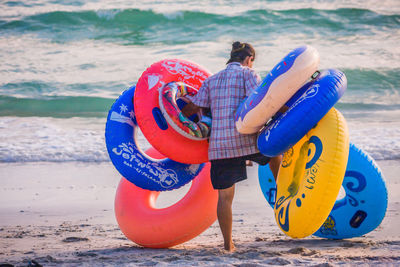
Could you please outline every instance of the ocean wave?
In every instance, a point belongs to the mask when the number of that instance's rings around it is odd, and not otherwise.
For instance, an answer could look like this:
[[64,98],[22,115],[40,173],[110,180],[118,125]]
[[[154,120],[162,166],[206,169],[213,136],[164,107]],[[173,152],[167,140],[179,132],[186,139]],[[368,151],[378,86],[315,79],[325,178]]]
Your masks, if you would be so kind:
[[[69,117],[105,117],[114,100],[122,91],[128,87],[122,83],[114,82],[63,83],[39,81],[33,80],[2,84],[0,82],[0,116],[33,116],[62,118]],[[337,105],[342,110],[351,112],[356,111],[363,112],[367,111],[400,110],[400,69],[341,69],[346,74],[348,81],[348,89]],[[263,72],[261,76],[265,76],[268,72]]]
[[6,96],[0,96],[0,116],[12,116],[29,117],[34,116],[60,118],[83,117],[106,117],[108,109],[110,108],[114,100],[113,99],[96,97],[84,96],[54,97],[50,97],[38,99],[10,97]]
[[100,97],[98,98],[116,97],[118,93],[125,87],[128,88],[125,84],[116,82],[106,82],[102,81],[98,82],[76,83],[72,79],[69,83],[55,82],[57,81],[25,80],[21,81],[16,81],[2,84],[0,81],[0,97],[12,97],[22,99],[24,98],[38,100],[57,100],[57,98],[76,97]]
[[400,25],[400,15],[394,14],[381,14],[368,9],[346,8],[331,10],[325,10],[310,8],[282,10],[261,9],[249,10],[241,13],[228,15],[195,11],[184,11],[164,12],[160,13],[152,10],[130,9],[83,10],[77,11],[52,11],[28,16],[18,19],[0,19],[0,30],[9,34],[21,34],[36,33],[41,37],[64,42],[88,39],[117,41],[129,44],[168,43],[184,43],[188,40],[193,41],[213,40],[222,35],[232,34],[236,35],[244,33],[254,36],[261,34],[273,37],[284,29],[286,34],[301,31],[310,35],[350,35],[354,33],[368,35],[378,31],[397,31]]
[[392,69],[378,69],[343,69],[348,81],[348,88],[340,102],[341,107],[346,110],[361,110],[365,111],[370,110],[400,110],[400,69],[396,68]]
[[[37,99],[0,96],[0,116],[37,117],[68,118],[74,117],[89,118],[99,118],[106,117],[108,111],[115,100],[111,98],[93,97],[87,96],[49,97]],[[344,96],[335,106],[344,112],[347,112],[353,114],[357,113],[358,114],[367,112],[390,111],[400,111],[400,104],[377,103],[376,98],[373,103],[369,98],[356,96],[352,97]],[[354,102],[347,102],[351,100]]]
[[313,0],[298,1],[282,0],[269,1],[261,0],[222,0],[218,1],[208,0],[203,0],[194,4],[192,1],[182,0],[165,0],[161,1],[157,0],[139,0],[135,1],[119,0],[101,0],[103,1],[93,0],[86,1],[80,0],[46,0],[24,1],[13,0],[0,2],[0,7],[2,11],[2,16],[11,17],[25,16],[29,15],[57,10],[62,11],[97,10],[107,10],[112,8],[124,10],[129,9],[153,10],[159,13],[166,13],[184,11],[199,11],[207,13],[214,13],[226,15],[233,15],[253,10],[263,9],[274,10],[291,10],[311,8],[326,10],[333,10],[345,8],[364,9],[368,9],[378,13],[387,14],[400,14],[400,9],[397,0],[385,0],[377,4],[375,0],[333,0],[329,1]]

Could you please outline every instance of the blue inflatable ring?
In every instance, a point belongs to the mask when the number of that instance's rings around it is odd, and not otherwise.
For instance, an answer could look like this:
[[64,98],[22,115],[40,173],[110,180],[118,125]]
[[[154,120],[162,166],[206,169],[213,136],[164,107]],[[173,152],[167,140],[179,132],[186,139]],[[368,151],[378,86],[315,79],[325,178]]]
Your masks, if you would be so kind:
[[315,126],[334,105],[344,93],[347,87],[347,80],[345,75],[341,71],[333,69],[323,71],[314,79],[304,85],[286,104],[289,108],[286,112],[275,117],[260,133],[257,140],[257,145],[260,152],[267,156],[273,157],[283,153],[295,144],[310,130]]
[[[378,166],[371,157],[353,144],[350,144],[349,158],[342,186],[346,193],[345,197],[337,200],[328,218],[314,235],[320,237],[335,239],[340,239],[358,237],[371,232],[379,226],[385,216],[388,200],[388,195],[387,190],[383,176]],[[276,186],[275,181],[268,165],[260,166],[258,170],[260,186],[264,196],[272,208],[275,204]]]
[[235,115],[235,124],[238,131],[243,134],[249,134],[258,132],[270,119],[308,80],[317,70],[319,62],[319,54],[315,48],[306,45],[297,48],[292,51],[279,62],[268,74],[261,83],[239,106]]
[[175,189],[180,187],[191,181],[203,168],[204,164],[185,164],[176,162],[169,159],[158,160],[150,158],[140,150],[136,142],[137,120],[136,122],[134,107],[132,101],[134,95],[135,87],[133,86],[127,90],[115,101],[108,114],[105,132],[105,138],[108,153],[113,164],[122,176],[140,188],[156,191],[163,191]]

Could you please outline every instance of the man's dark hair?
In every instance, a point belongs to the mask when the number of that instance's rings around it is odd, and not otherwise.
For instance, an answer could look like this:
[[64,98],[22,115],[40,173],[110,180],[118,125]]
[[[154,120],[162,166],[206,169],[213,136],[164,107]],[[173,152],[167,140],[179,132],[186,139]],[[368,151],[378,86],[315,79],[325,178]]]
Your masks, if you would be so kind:
[[254,61],[255,57],[255,50],[252,45],[251,45],[247,43],[242,43],[238,41],[237,41],[232,44],[232,49],[230,54],[230,58],[227,63],[228,64],[233,62],[237,62],[241,63],[247,56],[252,56]]

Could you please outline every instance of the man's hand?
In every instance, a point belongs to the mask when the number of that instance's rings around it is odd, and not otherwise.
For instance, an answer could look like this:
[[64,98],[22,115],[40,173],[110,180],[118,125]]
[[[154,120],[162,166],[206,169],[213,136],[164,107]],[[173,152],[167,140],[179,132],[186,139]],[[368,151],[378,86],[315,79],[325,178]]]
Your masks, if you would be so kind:
[[202,108],[196,105],[191,102],[190,102],[184,106],[181,111],[187,118],[191,117],[193,114],[197,114],[201,109]]

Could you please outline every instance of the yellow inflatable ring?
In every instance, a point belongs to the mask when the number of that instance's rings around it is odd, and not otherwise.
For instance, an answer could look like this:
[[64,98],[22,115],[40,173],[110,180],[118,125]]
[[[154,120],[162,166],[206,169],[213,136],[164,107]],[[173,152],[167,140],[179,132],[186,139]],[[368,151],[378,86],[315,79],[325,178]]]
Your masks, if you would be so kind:
[[278,225],[284,233],[293,238],[302,238],[310,235],[317,231],[325,221],[333,207],[340,189],[345,173],[348,158],[349,148],[349,141],[347,124],[344,118],[340,112],[333,108],[317,123],[319,124],[311,130],[296,144],[285,153],[283,159],[279,172],[277,180],[277,190],[276,203],[274,208],[275,218]]

